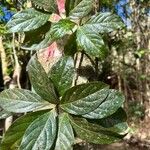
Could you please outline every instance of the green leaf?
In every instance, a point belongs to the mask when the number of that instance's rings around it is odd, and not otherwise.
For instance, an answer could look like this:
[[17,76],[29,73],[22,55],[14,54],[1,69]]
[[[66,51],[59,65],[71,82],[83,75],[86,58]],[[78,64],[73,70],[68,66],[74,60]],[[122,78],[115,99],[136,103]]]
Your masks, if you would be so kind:
[[90,120],[91,124],[92,122],[97,124],[101,126],[110,130],[111,131],[119,133],[124,133],[126,130],[127,132],[128,126],[126,122],[127,118],[126,112],[121,108],[119,108],[115,113],[110,116],[107,117],[102,119],[94,119]]
[[[50,21],[49,23],[48,21],[47,23],[37,29],[26,32],[25,33],[25,39],[24,39],[22,48],[25,49],[27,48],[27,50],[30,50],[33,45],[37,45],[37,44],[41,43],[42,40],[44,40],[47,33],[50,29],[51,25]],[[36,50],[34,49],[33,49],[31,50]]]
[[118,16],[113,14],[109,12],[104,12],[106,13],[99,13],[93,16],[84,26],[84,28],[88,28],[88,29],[93,31],[95,32],[104,33],[108,33],[120,28],[123,27],[123,24]]
[[76,36],[76,32],[75,32],[71,35],[70,36],[66,43],[64,47],[64,54],[68,56],[72,56],[72,58],[77,51],[77,47]]
[[54,39],[57,39],[61,38],[67,34],[72,34],[73,30],[73,28],[75,25],[75,23],[67,19],[61,19],[60,21],[52,25],[51,30],[51,34],[52,34]]
[[62,96],[66,90],[68,90],[72,85],[73,78],[75,74],[74,63],[74,59],[73,61],[72,57],[64,56],[66,57],[62,57],[56,64],[55,63],[49,72],[48,74],[50,79],[52,80],[59,94],[60,95]]
[[31,1],[36,7],[40,9],[44,9],[44,10],[52,13],[53,11],[53,13],[56,12],[57,12],[57,1],[55,0],[31,0]]
[[80,47],[84,49],[87,54],[94,57],[105,58],[107,51],[106,47],[102,38],[98,33],[92,31],[87,29],[88,28],[83,27],[79,27],[81,28],[78,28],[77,33],[77,42]]
[[37,44],[33,44],[32,46],[28,47],[26,46],[22,47],[23,49],[30,50],[34,50],[34,51],[43,49],[47,47],[51,44],[53,44],[51,43],[55,40],[52,36],[51,31],[50,29],[46,34],[44,38],[41,42]]
[[36,29],[45,24],[48,20],[50,16],[50,15],[42,13],[34,9],[30,8],[31,9],[22,10],[24,11],[19,12],[13,16],[11,20],[7,23],[7,26],[9,30],[9,32],[13,33],[16,32],[24,32]]
[[23,89],[7,89],[9,90],[4,90],[4,91],[0,93],[0,106],[5,110],[10,112],[21,113],[32,111],[34,111],[38,109],[40,109],[49,105],[49,103],[48,102],[43,100],[42,98],[41,100],[41,97],[34,93],[30,91]]
[[54,88],[52,81],[48,78],[48,76],[45,71],[41,64],[40,63],[37,59],[36,57],[32,57],[30,61],[29,60],[28,68],[28,72],[30,79],[32,85],[37,94],[38,94],[45,100],[51,102],[49,103],[54,103],[54,104],[58,102],[58,101]]
[[71,10],[69,14],[69,18],[72,20],[78,20],[84,17],[90,13],[93,8],[93,0],[82,0],[76,7]]
[[3,119],[4,119],[12,115],[12,113],[6,111],[0,108],[0,120]]
[[22,137],[23,136],[25,131],[32,122],[40,116],[47,112],[47,110],[45,110],[43,111],[35,112],[26,114],[26,115],[21,117],[15,121],[7,131],[4,136],[2,142],[0,146],[0,150],[5,150],[8,149],[6,150],[16,149],[19,145],[17,144],[20,144]]
[[109,131],[98,125],[90,123],[85,119],[80,118],[78,119],[71,119],[71,123],[78,137],[82,139],[82,140],[86,140],[88,142],[98,144],[110,144],[119,140],[123,138],[124,136],[125,135],[120,135],[114,132]]
[[125,99],[122,93],[119,92],[115,90],[109,89],[107,89],[108,93],[109,93],[106,99],[93,111],[82,116],[84,117],[92,119],[99,119],[104,118],[111,115],[117,111],[123,104],[125,100]]
[[82,0],[66,0],[65,3],[66,16],[68,16],[71,10],[77,6]]
[[57,127],[56,122],[56,118],[57,116],[54,110],[50,111],[52,112],[48,112],[40,116],[35,120],[31,123],[25,132],[25,133],[22,140],[20,147],[21,150],[30,150],[28,149],[37,150],[49,150],[52,146],[56,137],[56,131]]
[[59,126],[57,139],[56,143],[55,150],[71,150],[75,139],[74,140],[74,135],[72,127],[70,123],[70,121],[68,117],[68,114],[64,113],[60,115],[59,122]]
[[92,82],[90,83],[78,85],[74,87],[73,87],[66,91],[62,98],[61,103],[61,108],[68,112],[69,113],[76,115],[82,115],[90,112],[96,109],[103,101],[106,98],[108,94],[108,90],[105,90],[108,88],[106,84],[99,82]]

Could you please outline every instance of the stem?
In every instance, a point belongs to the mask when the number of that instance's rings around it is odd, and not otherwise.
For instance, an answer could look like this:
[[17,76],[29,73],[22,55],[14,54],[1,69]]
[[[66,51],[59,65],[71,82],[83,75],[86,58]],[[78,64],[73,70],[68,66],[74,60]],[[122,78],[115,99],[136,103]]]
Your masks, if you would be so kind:
[[[84,53],[82,51],[80,58],[78,68],[79,70],[81,68],[84,56]],[[77,85],[77,82],[79,77],[78,72],[75,80],[75,85]],[[78,58],[77,57],[77,59],[78,59]],[[77,62],[76,63],[77,65]],[[77,69],[77,66],[76,67]]]

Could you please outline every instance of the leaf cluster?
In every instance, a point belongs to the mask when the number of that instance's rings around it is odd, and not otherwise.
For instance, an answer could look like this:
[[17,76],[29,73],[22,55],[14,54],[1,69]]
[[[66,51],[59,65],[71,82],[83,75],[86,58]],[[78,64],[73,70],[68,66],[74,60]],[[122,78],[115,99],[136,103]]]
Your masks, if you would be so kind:
[[[73,80],[76,72],[73,57],[76,52],[83,51],[89,56],[104,59],[107,53],[107,47],[104,42],[103,38],[103,34],[111,32],[122,27],[122,23],[117,16],[110,13],[98,13],[91,16],[94,8],[93,0],[66,0],[65,8],[66,12],[65,17],[61,14],[63,17],[58,22],[50,21],[53,13],[58,13],[57,3],[56,0],[31,0],[34,7],[19,12],[13,16],[12,20],[8,22],[7,26],[10,33],[25,32],[26,37],[25,41],[30,41],[31,46],[25,48],[29,50],[39,50],[48,46],[53,42],[68,36],[68,40],[65,44],[64,48],[65,56],[61,57],[59,61],[46,73],[43,67],[35,55],[30,60],[27,68],[31,84],[34,90],[32,91],[21,89],[7,89],[0,93],[0,106],[6,111],[12,113],[26,113],[22,117],[18,118],[12,125],[5,134],[0,147],[0,150],[12,149],[29,150],[71,150],[77,136],[78,137],[91,143],[102,144],[109,144],[117,141],[121,139],[125,136],[128,127],[126,121],[126,114],[122,107],[125,99],[121,92],[116,91],[118,90],[109,89],[109,86],[104,83],[98,81],[73,86]],[[41,43],[35,43],[30,40],[34,38],[36,34],[39,42],[41,38]]]

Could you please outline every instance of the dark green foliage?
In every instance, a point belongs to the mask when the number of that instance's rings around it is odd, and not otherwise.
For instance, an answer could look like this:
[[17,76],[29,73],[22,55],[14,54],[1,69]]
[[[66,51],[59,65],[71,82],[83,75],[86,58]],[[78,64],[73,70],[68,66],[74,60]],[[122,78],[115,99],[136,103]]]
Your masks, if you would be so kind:
[[[97,13],[97,15],[91,17],[90,13],[93,12],[94,7],[93,0],[86,0],[66,1],[66,10],[67,18],[63,18],[56,22],[49,22],[51,14],[57,12],[56,0],[31,0],[36,9],[32,8],[17,13],[7,25],[9,32],[26,32],[26,44],[28,50],[39,50],[48,47],[51,43],[60,39],[67,39],[64,43],[64,52],[66,55],[61,57],[59,61],[53,65],[47,74],[35,54],[30,60],[27,68],[31,84],[34,90],[32,91],[21,89],[11,89],[3,91],[0,95],[0,105],[6,112],[15,113],[26,113],[25,115],[15,121],[5,134],[0,147],[0,150],[16,148],[22,150],[71,150],[72,146],[75,142],[75,137],[78,137],[89,142],[99,144],[109,144],[122,139],[125,135],[128,127],[126,123],[126,115],[123,109],[121,108],[124,102],[124,97],[120,92],[108,88],[110,87],[104,83],[96,81],[78,85],[74,85],[75,67],[74,54],[79,51],[84,53],[92,59],[97,58],[103,60],[107,54],[107,46],[104,41],[103,36],[104,33],[108,33],[121,28],[122,24],[115,15],[108,13]],[[30,41],[29,35],[34,35],[39,34],[37,38],[40,42],[39,44],[36,40]],[[48,23],[48,28],[43,28]],[[91,19],[85,19],[87,17]]]
[[[27,150],[31,149],[35,150],[39,148],[43,150],[47,149],[48,150],[56,143],[55,149],[60,150],[63,146],[63,149],[71,149],[74,142],[74,135],[73,128],[76,134],[82,139],[94,143],[106,144],[114,142],[121,139],[124,135],[119,133],[124,133],[128,127],[125,123],[126,119],[126,115],[123,115],[125,112],[119,107],[121,107],[124,101],[122,94],[116,91],[109,89],[107,85],[103,83],[99,82],[93,82],[76,86],[70,88],[73,80],[74,71],[73,62],[72,58],[67,56],[61,58],[52,68],[47,75],[41,65],[38,61],[36,57],[32,58],[28,66],[28,71],[30,76],[31,82],[37,94],[34,93],[27,90],[22,89],[4,90],[0,95],[0,104],[3,109],[11,112],[20,113],[33,111],[37,111],[26,115],[17,120],[9,129],[6,133],[2,142],[1,149],[3,149],[7,145],[8,149],[17,144],[21,150]],[[59,92],[62,97],[56,98],[55,89]],[[81,117],[90,118],[90,122]],[[120,111],[123,111],[121,118],[120,116]],[[16,136],[16,130],[20,130]],[[111,122],[109,126],[107,122]],[[78,121],[76,114],[79,118],[80,117]],[[64,89],[67,91],[64,93]],[[52,105],[51,103],[55,104],[57,105]],[[98,119],[95,122],[94,119]],[[46,111],[41,111],[44,109]],[[24,123],[27,119],[28,121]],[[117,111],[119,109],[122,110]],[[57,140],[55,140],[57,136]],[[40,96],[36,95],[39,94]]]

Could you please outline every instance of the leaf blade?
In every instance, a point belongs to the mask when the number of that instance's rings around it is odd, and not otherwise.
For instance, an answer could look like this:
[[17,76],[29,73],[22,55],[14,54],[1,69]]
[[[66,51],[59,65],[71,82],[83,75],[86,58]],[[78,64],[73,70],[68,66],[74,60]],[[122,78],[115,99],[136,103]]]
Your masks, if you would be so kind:
[[58,135],[56,143],[55,150],[71,150],[72,148],[72,146],[74,142],[74,135],[72,127],[70,123],[70,121],[68,115],[69,114],[64,113],[62,114],[61,115],[59,119],[59,124]]
[[91,12],[91,11],[93,7],[93,0],[83,0],[77,4],[76,7],[75,7],[71,10],[69,14],[69,18],[72,20],[78,20],[84,17]]
[[49,106],[48,102],[44,101],[41,97],[34,93],[30,91],[22,89],[9,89],[7,90],[6,90],[0,93],[0,104],[3,109],[9,112],[20,113],[29,112],[35,110],[40,109],[47,106],[48,104]]
[[59,93],[59,95],[61,95],[62,96],[66,90],[70,88],[72,85],[73,78],[75,73],[74,65],[74,61],[73,61],[72,57],[64,56],[66,57],[62,57],[51,69],[48,74],[50,79],[52,80]]
[[45,71],[41,64],[40,63],[35,56],[34,57],[33,56],[29,62],[28,67],[28,72],[31,83],[34,89],[37,93],[38,94],[45,100],[51,103],[52,103],[56,104],[58,101],[57,95],[56,95],[53,83],[52,82],[48,77],[48,76]]
[[106,47],[102,38],[97,32],[93,32],[92,30],[89,30],[83,26],[79,28],[78,27],[77,34],[77,42],[79,46],[85,50],[85,52],[91,56],[100,58],[104,59],[107,53],[107,51]]
[[36,29],[45,24],[48,20],[50,16],[50,15],[45,14],[31,8],[30,9],[24,10],[20,12],[19,12],[13,16],[12,20],[11,20],[7,23],[7,27],[8,27],[10,33],[20,32],[24,32]]
[[53,109],[51,112],[46,113],[43,115],[42,115],[31,123],[25,132],[25,133],[22,140],[20,147],[20,149],[25,150],[31,149],[36,150],[38,149],[43,150],[49,150],[52,146],[56,136],[56,116],[57,118],[56,111],[55,113]]
[[106,98],[107,94],[107,91],[105,90],[109,87],[105,84],[100,82],[90,82],[92,83],[78,85],[69,89],[70,90],[66,91],[62,98],[61,103],[61,108],[69,113],[76,115],[82,115],[87,113],[90,112],[98,107],[102,101]]
[[24,133],[27,128],[31,123],[33,121],[39,116],[45,113],[46,112],[48,111],[46,110],[43,111],[35,112],[27,114],[26,115],[19,118],[15,121],[7,131],[5,134],[1,144],[0,147],[1,150],[11,149],[12,147],[17,148],[15,147],[19,145],[17,145],[18,140],[20,144],[22,137]]
[[109,12],[104,12],[106,13],[99,13],[93,16],[92,17],[84,26],[86,28],[95,32],[104,33],[108,33],[121,28],[123,27],[123,24],[118,16],[113,14]]
[[75,23],[67,19],[62,19],[58,22],[53,24],[51,28],[51,34],[52,34],[54,39],[58,39],[61,38],[67,34],[72,34],[74,26],[75,26]]
[[98,108],[91,112],[84,115],[83,116],[83,117],[93,119],[99,119],[107,117],[111,115],[117,111],[123,104],[125,100],[125,99],[122,93],[119,92],[115,90],[109,89],[108,90],[109,93],[106,99],[100,104]]
[[36,7],[40,9],[44,9],[44,10],[52,13],[53,12],[57,12],[57,1],[55,0],[31,0],[31,1]]
[[71,120],[72,125],[78,137],[82,139],[87,141],[88,142],[98,144],[110,144],[122,139],[124,136],[125,135],[120,135],[114,132],[108,130],[98,125],[93,124],[88,122],[87,120],[80,118],[78,120],[72,119]]

